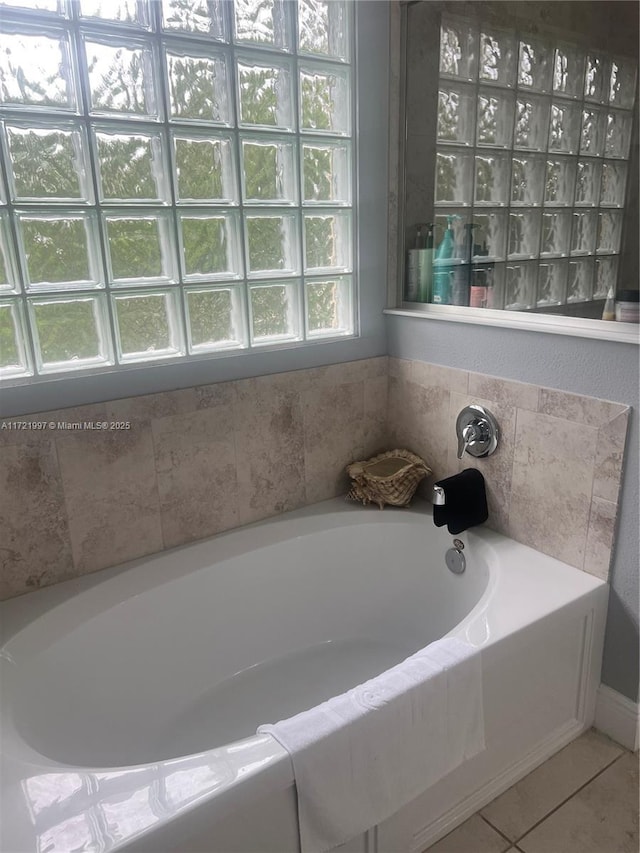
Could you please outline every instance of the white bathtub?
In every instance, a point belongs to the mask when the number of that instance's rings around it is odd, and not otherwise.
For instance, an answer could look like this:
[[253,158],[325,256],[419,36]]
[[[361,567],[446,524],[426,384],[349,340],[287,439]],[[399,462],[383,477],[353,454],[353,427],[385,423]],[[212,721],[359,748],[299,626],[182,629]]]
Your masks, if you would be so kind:
[[399,813],[340,849],[383,853],[421,850],[584,730],[592,721],[599,672],[608,589],[605,583],[485,529],[463,533],[467,572],[454,576],[443,559],[454,538],[432,524],[430,508],[377,511],[336,500],[4,603],[0,610],[6,637],[2,652],[2,850],[8,853],[67,853],[71,850],[230,853],[286,853],[297,850],[295,793],[289,756],[269,735],[254,735],[257,725],[294,714],[375,675],[446,633],[457,635],[482,648],[486,750],[435,785]]

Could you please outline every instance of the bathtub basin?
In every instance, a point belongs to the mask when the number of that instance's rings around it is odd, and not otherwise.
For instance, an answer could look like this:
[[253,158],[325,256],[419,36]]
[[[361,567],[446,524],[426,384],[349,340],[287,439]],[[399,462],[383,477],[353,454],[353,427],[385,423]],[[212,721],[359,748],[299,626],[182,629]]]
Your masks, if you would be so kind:
[[297,849],[295,794],[289,757],[269,735],[254,735],[258,725],[288,717],[377,674],[442,636],[454,634],[482,648],[487,750],[433,786],[417,801],[344,849],[391,851],[422,849],[480,805],[581,732],[593,719],[608,588],[599,580],[482,528],[462,534],[468,568],[462,576],[449,573],[443,558],[454,537],[433,525],[428,505],[382,512],[335,500],[8,602],[1,607],[6,632],[1,661],[3,826],[0,847],[8,851],[103,851],[288,853]]

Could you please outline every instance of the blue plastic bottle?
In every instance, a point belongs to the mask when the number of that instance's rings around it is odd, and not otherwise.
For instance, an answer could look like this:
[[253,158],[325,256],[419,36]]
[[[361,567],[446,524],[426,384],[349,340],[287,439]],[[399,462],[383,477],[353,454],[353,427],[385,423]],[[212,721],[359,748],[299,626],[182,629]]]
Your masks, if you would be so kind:
[[450,282],[452,265],[447,263],[453,256],[455,252],[455,243],[453,229],[453,222],[456,217],[455,215],[449,215],[447,219],[448,225],[442,240],[435,253],[433,269],[433,304],[449,304],[450,300]]

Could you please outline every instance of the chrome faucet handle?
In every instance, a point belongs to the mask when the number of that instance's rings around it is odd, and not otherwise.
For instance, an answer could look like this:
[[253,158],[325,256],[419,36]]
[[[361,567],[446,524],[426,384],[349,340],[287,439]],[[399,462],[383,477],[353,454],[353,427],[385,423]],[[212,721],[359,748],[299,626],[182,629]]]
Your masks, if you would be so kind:
[[464,452],[475,442],[478,437],[478,433],[476,425],[472,422],[464,427],[461,432],[458,433],[458,443],[457,458],[462,459]]
[[432,503],[436,506],[441,506],[445,505],[445,496],[444,489],[438,485],[434,485],[433,490]]
[[465,452],[475,457],[484,457],[494,452],[498,444],[499,430],[497,423],[493,415],[486,409],[476,404],[472,404],[462,409],[458,416],[456,423],[456,432],[458,439],[457,457],[461,460]]

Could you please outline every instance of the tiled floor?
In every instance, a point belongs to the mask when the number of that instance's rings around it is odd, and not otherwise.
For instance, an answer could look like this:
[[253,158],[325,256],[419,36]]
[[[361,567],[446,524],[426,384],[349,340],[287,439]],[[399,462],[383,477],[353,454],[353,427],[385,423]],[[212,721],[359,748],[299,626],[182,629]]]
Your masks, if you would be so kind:
[[452,832],[428,849],[428,853],[556,853],[639,853],[638,820],[638,755],[630,753],[595,730],[590,730],[563,749]]

